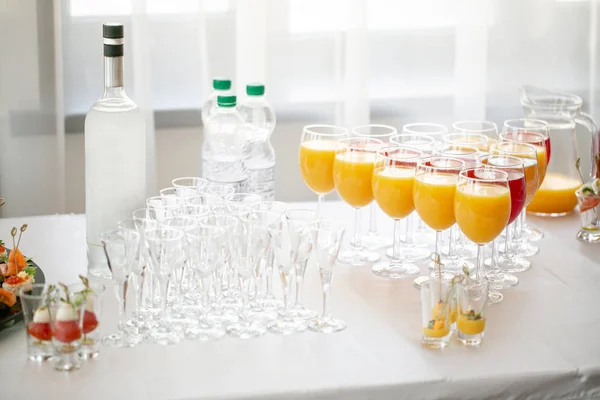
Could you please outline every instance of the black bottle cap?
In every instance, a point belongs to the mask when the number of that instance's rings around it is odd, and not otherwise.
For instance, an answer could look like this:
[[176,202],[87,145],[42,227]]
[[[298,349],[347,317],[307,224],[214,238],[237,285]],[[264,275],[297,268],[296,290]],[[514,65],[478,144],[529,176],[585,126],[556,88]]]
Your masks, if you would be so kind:
[[119,39],[124,38],[124,29],[123,24],[117,23],[105,23],[107,24],[103,24],[103,37],[106,38],[115,39]]

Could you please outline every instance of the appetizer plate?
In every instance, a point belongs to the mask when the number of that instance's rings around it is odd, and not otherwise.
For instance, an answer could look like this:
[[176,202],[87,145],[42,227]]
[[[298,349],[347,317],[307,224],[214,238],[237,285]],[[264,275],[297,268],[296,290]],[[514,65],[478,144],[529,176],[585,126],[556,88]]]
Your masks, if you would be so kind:
[[[23,312],[21,306],[20,300],[13,306],[13,309],[9,315],[3,318],[0,318],[0,331],[7,329],[11,327],[23,319]],[[45,283],[45,276],[43,272],[36,263],[32,259],[28,262],[32,266],[36,267],[35,276],[35,283]],[[11,252],[8,248],[6,252]]]

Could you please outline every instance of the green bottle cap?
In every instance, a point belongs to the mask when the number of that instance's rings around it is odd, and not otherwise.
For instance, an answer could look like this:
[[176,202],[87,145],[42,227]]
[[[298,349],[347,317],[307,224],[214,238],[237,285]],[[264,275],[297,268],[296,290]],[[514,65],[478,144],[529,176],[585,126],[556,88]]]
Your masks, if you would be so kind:
[[213,81],[213,89],[218,90],[230,90],[231,88],[231,80],[224,78],[219,78],[214,78]]
[[218,96],[217,99],[219,108],[220,107],[235,107],[236,105],[236,100],[237,100],[235,95],[228,95],[224,96]]
[[246,94],[249,96],[260,96],[264,95],[265,90],[265,86],[263,84],[259,83],[251,83],[246,86]]

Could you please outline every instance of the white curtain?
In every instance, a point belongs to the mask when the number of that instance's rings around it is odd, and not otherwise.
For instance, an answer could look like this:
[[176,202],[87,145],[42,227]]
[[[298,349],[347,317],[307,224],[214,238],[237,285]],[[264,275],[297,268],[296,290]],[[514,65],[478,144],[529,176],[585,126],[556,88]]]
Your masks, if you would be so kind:
[[388,123],[399,127],[406,122],[427,121],[449,124],[458,119],[489,119],[498,123],[522,115],[516,88],[526,83],[583,96],[586,109],[600,119],[599,80],[598,0],[214,0],[53,0],[6,0],[0,3],[0,30],[4,53],[0,60],[0,195],[7,199],[4,216],[80,211],[82,191],[82,156],[81,136],[82,116],[102,92],[101,23],[107,21],[123,21],[126,29],[126,90],[144,111],[148,122],[150,188],[165,185],[172,165],[182,165],[200,151],[194,133],[161,125],[194,126],[200,132],[196,116],[210,89],[212,76],[231,76],[239,96],[249,81],[265,81],[269,99],[278,114],[278,126],[273,138],[278,156],[277,183],[282,200],[313,198],[301,183],[295,162],[300,126],[310,123],[333,123],[348,126],[367,123]]

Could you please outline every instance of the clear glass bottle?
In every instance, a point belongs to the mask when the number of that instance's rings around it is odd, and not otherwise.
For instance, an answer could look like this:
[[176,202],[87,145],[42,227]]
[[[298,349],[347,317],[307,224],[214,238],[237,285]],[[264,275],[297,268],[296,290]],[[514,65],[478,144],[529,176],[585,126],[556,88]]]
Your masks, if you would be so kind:
[[104,48],[104,94],[91,108],[86,116],[84,132],[85,144],[86,212],[86,232],[88,263],[88,274],[102,278],[110,278],[110,273],[99,237],[100,233],[115,228],[118,221],[131,217],[133,211],[144,206],[146,194],[146,144],[145,121],[139,108],[125,93],[123,82],[123,24],[104,24],[103,28]]
[[247,191],[261,195],[263,201],[275,200],[275,151],[269,140],[276,124],[276,117],[273,109],[264,97],[265,85],[258,83],[253,83],[246,86],[247,99],[239,107],[239,111],[246,124],[247,140],[245,152],[249,179]]
[[207,121],[202,150],[202,176],[211,182],[233,187],[236,192],[246,192],[248,176],[244,156],[244,150],[246,143],[246,135],[243,120],[236,108],[236,96],[229,95],[227,96],[218,96],[218,107],[216,113]]
[[231,88],[231,80],[221,77],[215,77],[213,80],[213,92],[209,96],[203,106],[201,116],[204,128],[206,127],[209,119],[216,113],[218,106],[218,102],[217,100],[218,96],[223,96],[228,95]]

